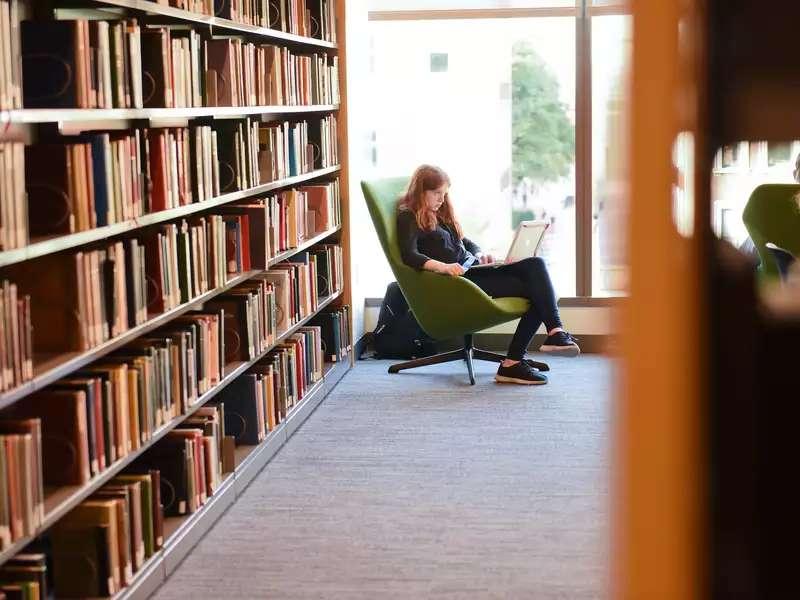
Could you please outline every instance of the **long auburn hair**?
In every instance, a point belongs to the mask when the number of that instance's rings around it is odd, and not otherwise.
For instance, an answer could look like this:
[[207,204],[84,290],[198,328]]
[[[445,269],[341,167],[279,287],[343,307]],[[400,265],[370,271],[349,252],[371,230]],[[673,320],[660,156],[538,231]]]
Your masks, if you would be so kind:
[[441,169],[435,166],[427,165],[422,165],[416,169],[411,178],[407,191],[398,201],[398,209],[411,211],[414,215],[418,226],[422,231],[433,231],[439,223],[450,226],[457,234],[459,238],[463,237],[462,229],[455,216],[449,194],[445,194],[444,201],[437,211],[428,210],[424,200],[424,192],[435,190],[446,184],[450,186],[450,180],[447,174]]

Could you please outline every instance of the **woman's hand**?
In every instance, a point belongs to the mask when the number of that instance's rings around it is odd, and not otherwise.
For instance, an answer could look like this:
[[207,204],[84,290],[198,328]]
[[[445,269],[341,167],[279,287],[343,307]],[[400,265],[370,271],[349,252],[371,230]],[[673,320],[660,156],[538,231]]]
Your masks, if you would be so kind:
[[431,259],[424,263],[423,269],[443,275],[458,276],[465,274],[465,270],[459,263],[445,263]]
[[492,264],[496,262],[495,258],[491,255],[489,254],[482,254],[479,258],[480,265],[481,264]]
[[461,265],[457,263],[441,263],[441,266],[439,272],[444,275],[457,276],[463,275],[465,273],[465,269]]

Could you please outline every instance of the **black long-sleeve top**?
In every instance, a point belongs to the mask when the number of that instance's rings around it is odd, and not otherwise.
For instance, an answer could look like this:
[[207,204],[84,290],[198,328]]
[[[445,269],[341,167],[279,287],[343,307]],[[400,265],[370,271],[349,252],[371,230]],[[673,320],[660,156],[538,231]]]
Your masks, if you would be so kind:
[[425,262],[431,259],[446,263],[462,263],[466,260],[468,252],[477,255],[481,252],[478,245],[466,238],[460,239],[456,231],[447,225],[439,224],[434,230],[429,232],[420,229],[412,212],[407,210],[399,210],[397,217],[398,235],[401,254],[404,263],[416,269],[422,269]]

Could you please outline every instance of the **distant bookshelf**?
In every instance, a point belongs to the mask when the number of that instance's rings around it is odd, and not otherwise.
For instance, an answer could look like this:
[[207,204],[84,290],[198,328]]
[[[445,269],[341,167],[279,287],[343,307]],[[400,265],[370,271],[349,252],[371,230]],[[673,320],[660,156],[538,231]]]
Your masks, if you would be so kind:
[[333,0],[158,0],[87,0],[80,4],[57,0],[47,7],[31,0],[0,0],[0,419],[0,595],[134,598],[152,593],[352,365],[352,314],[350,305],[345,96],[338,83],[344,72],[344,3]]

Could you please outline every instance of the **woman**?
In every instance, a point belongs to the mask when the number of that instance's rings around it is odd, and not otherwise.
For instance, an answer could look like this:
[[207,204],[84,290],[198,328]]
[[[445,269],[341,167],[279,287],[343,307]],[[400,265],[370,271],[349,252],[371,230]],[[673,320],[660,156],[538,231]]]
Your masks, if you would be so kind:
[[448,195],[450,184],[448,176],[439,168],[423,164],[414,172],[406,194],[399,199],[397,221],[402,260],[413,268],[427,270],[447,276],[463,276],[471,280],[489,295],[495,297],[526,297],[530,302],[530,307],[520,320],[504,361],[500,364],[495,378],[497,382],[533,385],[547,383],[547,378],[524,359],[525,352],[535,333],[544,321],[548,336],[540,351],[567,356],[577,356],[580,352],[576,339],[563,329],[552,284],[544,262],[540,257],[532,257],[510,264],[495,263],[495,268],[465,270],[462,265],[472,253],[483,264],[493,264],[494,258],[482,252],[477,245],[464,237]]

